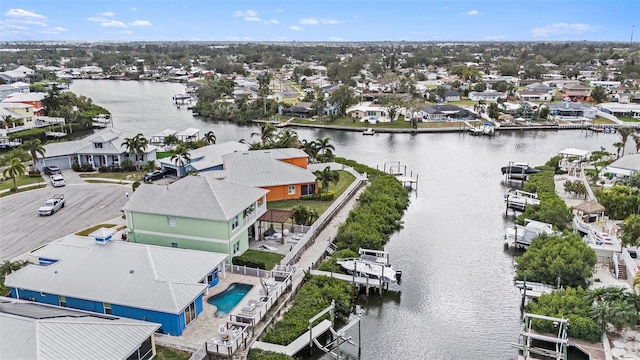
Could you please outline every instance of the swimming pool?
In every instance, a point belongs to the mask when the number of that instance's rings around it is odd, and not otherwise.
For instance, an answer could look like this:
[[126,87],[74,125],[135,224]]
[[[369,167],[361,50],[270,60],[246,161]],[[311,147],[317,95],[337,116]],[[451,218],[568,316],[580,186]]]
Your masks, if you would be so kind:
[[216,317],[226,317],[231,311],[251,289],[254,285],[239,283],[232,283],[226,290],[207,299],[207,302],[212,305],[216,306],[217,310],[215,314]]

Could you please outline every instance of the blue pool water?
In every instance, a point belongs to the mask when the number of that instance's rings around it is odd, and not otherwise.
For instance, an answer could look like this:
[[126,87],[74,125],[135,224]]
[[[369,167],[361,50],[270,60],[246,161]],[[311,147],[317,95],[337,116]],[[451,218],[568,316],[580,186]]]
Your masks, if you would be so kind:
[[226,317],[231,311],[251,289],[253,285],[238,283],[232,283],[226,290],[207,299],[207,302],[212,305],[216,306],[217,310],[215,314],[216,317]]

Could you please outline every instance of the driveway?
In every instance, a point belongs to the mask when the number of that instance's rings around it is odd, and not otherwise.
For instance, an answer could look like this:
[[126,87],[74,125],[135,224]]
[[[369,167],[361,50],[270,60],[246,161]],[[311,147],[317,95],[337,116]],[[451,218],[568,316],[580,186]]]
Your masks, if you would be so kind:
[[[0,198],[0,260],[8,260],[39,247],[49,242],[97,224],[111,220],[122,215],[120,210],[125,204],[127,200],[126,193],[131,190],[131,185],[92,184],[84,183],[80,178],[64,172],[64,176],[68,186],[57,188],[49,187],[27,191]],[[65,208],[50,216],[39,216],[36,211],[44,201],[50,196],[57,193],[64,194],[66,200]]]

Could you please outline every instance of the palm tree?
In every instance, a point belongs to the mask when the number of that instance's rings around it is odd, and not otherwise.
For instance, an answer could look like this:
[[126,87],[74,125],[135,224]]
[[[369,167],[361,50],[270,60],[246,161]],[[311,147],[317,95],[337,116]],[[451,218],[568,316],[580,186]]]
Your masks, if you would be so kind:
[[32,165],[35,170],[36,166],[38,155],[44,156],[46,150],[43,147],[40,139],[35,138],[31,140],[25,141],[22,146],[23,150],[27,152],[31,155],[32,161]]
[[6,129],[7,129],[12,125],[13,125],[18,121],[10,115],[3,115],[2,118],[3,127]]
[[315,159],[318,153],[318,147],[316,142],[314,141],[310,141],[310,142],[305,139],[302,140],[302,145],[301,147],[309,157],[311,159]]
[[130,155],[136,155],[136,161],[135,163],[137,171],[140,171],[140,163],[143,158],[148,144],[148,140],[140,133],[132,138],[125,138],[123,142],[122,146],[126,148]]
[[291,148],[296,146],[299,142],[297,133],[291,129],[284,129],[279,132],[277,138],[277,147],[284,148]]
[[326,166],[324,170],[320,171],[320,170],[315,171],[314,174],[316,178],[320,183],[321,188],[324,193],[328,192],[329,188],[329,184],[332,183],[337,184],[339,181],[339,171],[331,170],[330,166]]
[[3,171],[3,177],[7,178],[11,178],[13,181],[13,186],[12,191],[17,191],[16,178],[25,175],[26,168],[19,158],[12,158],[10,163]]
[[182,175],[183,169],[186,164],[190,163],[191,159],[190,154],[187,147],[183,144],[179,144],[174,150],[171,159],[178,167],[178,177],[180,178]]
[[172,134],[165,136],[163,140],[163,144],[168,146],[176,144],[180,142],[176,135]]
[[[618,127],[617,131],[621,137],[621,140],[623,144],[623,149],[626,145],[629,136],[634,133],[634,129],[628,126],[624,126],[619,128]],[[623,155],[624,155],[624,151],[623,151]]]
[[617,331],[634,326],[637,320],[637,310],[634,304],[627,301],[616,301],[611,304],[609,313],[610,321],[614,326]]
[[623,152],[624,147],[624,143],[622,142],[617,142],[613,144],[612,144],[617,150],[617,158],[619,158],[623,155],[624,151]]
[[633,134],[631,135],[635,143],[635,145],[636,153],[640,153],[640,136]]
[[318,153],[323,155],[323,158],[331,158],[333,154],[333,151],[335,151],[335,147],[331,144],[330,143],[331,138],[329,137],[323,137],[325,138],[320,138],[316,140],[317,147],[318,151]]
[[276,131],[277,130],[274,125],[267,123],[262,123],[260,126],[260,132],[258,133],[251,133],[251,137],[255,136],[260,138],[264,146],[271,145],[275,137]]
[[209,144],[215,144],[216,142],[216,137],[213,131],[208,131],[208,132],[204,134],[204,140]]
[[607,321],[609,317],[610,311],[610,307],[608,302],[604,301],[598,301],[591,306],[590,313],[591,317],[596,323],[602,327],[603,333],[606,329]]

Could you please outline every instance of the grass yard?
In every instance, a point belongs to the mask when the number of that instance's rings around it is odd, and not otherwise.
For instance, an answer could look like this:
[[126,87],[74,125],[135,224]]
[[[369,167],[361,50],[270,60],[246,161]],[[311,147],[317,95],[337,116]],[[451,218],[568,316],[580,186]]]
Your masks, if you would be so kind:
[[[19,188],[17,192],[23,192],[35,189],[44,188],[47,186],[44,184],[39,184],[41,185],[36,185],[26,188],[20,189]],[[0,193],[0,198],[11,195],[17,193],[8,191],[6,192]]]
[[82,236],[87,236],[93,232],[100,228],[111,228],[116,226],[115,224],[111,224],[105,223],[107,224],[99,224],[81,231],[76,233],[75,234],[75,235]]
[[606,118],[597,116],[599,117],[597,117],[590,122],[593,124],[600,124],[605,125],[616,124],[615,122]]
[[627,117],[623,117],[619,116],[618,119],[624,122],[640,122],[640,118]]
[[[16,186],[20,186],[33,184],[44,183],[47,181],[42,176],[36,177],[32,177],[28,175],[25,175],[20,177],[16,178]],[[0,190],[4,190],[13,188],[13,180],[9,178],[5,178],[0,185]]]
[[83,173],[79,174],[80,177],[85,178],[105,178],[119,180],[141,181],[146,172],[141,171],[139,172],[105,172],[101,173],[97,172],[89,173]]
[[160,360],[189,360],[192,355],[191,353],[175,349],[159,345],[156,345],[156,349],[157,351],[155,359]]
[[248,258],[256,260],[258,262],[265,262],[265,269],[270,270],[268,269],[273,269],[275,265],[280,263],[284,255],[271,252],[249,249],[242,254],[242,258]]
[[[292,209],[301,203],[311,209],[315,209],[318,213],[320,215],[325,212],[332,203],[331,201],[309,200],[281,200],[267,203],[267,208],[280,209]],[[338,184],[330,184],[329,190],[335,192],[335,198],[339,197],[356,178],[351,173],[342,170],[338,170],[340,177]]]

